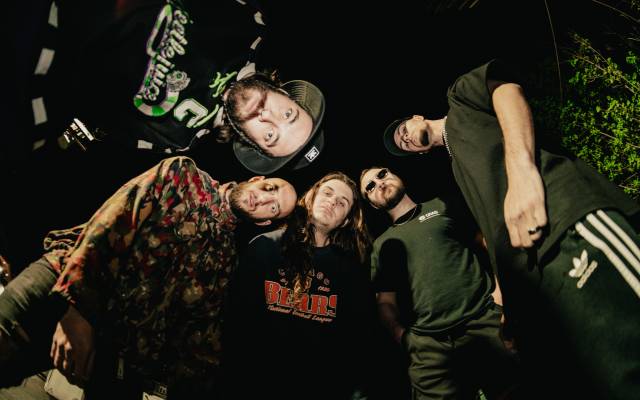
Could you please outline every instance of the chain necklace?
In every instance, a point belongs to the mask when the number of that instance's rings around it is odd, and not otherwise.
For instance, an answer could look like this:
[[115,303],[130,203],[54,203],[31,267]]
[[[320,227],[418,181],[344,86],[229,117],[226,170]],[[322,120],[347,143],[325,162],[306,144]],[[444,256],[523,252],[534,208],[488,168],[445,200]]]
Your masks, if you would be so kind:
[[418,205],[415,205],[413,209],[411,214],[409,218],[408,218],[404,221],[400,223],[395,223],[392,225],[396,226],[400,226],[405,224],[413,219],[418,208]]
[[447,117],[445,116],[444,118],[442,131],[442,135],[445,146],[450,158],[452,158],[452,154],[450,149],[447,137],[446,125],[446,121]]

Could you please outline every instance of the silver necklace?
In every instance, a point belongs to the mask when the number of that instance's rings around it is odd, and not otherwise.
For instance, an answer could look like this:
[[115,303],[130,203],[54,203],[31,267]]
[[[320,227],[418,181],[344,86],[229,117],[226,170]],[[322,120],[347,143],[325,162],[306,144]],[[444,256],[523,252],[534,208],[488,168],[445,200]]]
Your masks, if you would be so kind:
[[445,116],[444,118],[442,132],[443,140],[447,151],[450,157],[451,158],[452,158],[452,154],[450,149],[447,137],[446,125],[446,121],[447,117]]
[[415,215],[416,212],[418,208],[418,205],[415,205],[413,209],[410,217],[406,220],[401,223],[395,223],[392,225],[396,226],[400,226],[403,225],[412,220]]

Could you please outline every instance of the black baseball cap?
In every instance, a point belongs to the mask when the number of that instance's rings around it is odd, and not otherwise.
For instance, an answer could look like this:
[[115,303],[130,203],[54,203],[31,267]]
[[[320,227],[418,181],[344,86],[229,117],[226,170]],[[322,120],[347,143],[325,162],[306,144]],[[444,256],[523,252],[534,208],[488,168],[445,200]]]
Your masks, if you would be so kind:
[[413,154],[398,147],[395,142],[394,137],[395,132],[398,127],[409,118],[405,117],[400,119],[395,120],[387,126],[383,134],[383,139],[384,145],[388,152],[396,156],[405,156]]
[[312,130],[306,142],[297,150],[288,156],[274,157],[263,153],[251,146],[238,140],[233,143],[233,150],[236,158],[248,169],[255,173],[266,175],[274,172],[290,162],[292,169],[298,169],[307,166],[319,156],[324,147],[324,133],[321,127],[325,109],[325,100],[321,90],[311,83],[303,80],[293,80],[285,83],[282,87],[297,104],[310,114],[313,122]]

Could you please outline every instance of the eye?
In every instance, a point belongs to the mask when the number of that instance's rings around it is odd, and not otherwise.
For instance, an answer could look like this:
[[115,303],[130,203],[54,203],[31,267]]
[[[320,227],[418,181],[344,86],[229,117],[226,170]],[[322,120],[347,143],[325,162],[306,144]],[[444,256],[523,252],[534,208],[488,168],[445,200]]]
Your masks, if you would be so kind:
[[284,113],[285,119],[289,119],[292,114],[293,114],[293,110],[291,109],[289,109]]
[[368,193],[372,192],[375,188],[376,187],[376,183],[372,181],[370,181],[365,187],[365,191]]
[[269,185],[265,186],[265,190],[269,192],[273,191],[276,188],[272,185],[268,184]]

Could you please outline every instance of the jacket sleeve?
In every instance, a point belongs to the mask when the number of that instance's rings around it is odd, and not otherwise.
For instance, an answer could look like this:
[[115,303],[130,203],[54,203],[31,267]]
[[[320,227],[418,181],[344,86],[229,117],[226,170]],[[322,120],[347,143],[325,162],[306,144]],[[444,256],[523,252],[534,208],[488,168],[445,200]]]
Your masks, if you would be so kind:
[[[134,178],[123,186],[101,206],[86,224],[64,231],[55,231],[50,233],[45,240],[45,249],[51,251],[44,256],[61,275],[52,289],[52,296],[61,296],[76,307],[88,321],[94,322],[113,291],[115,278],[130,256],[131,246],[145,221],[152,218],[155,223],[167,222],[166,217],[177,205],[182,203],[182,197],[186,189],[196,187],[202,189],[201,176],[193,161],[184,157],[177,157],[164,160],[149,170]],[[208,195],[201,191],[200,196]]]

